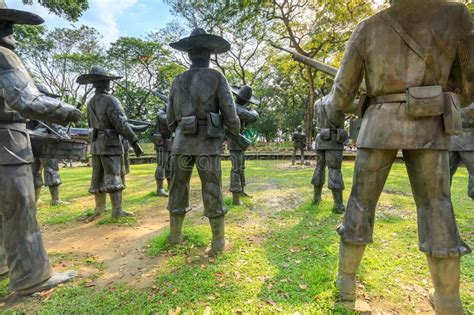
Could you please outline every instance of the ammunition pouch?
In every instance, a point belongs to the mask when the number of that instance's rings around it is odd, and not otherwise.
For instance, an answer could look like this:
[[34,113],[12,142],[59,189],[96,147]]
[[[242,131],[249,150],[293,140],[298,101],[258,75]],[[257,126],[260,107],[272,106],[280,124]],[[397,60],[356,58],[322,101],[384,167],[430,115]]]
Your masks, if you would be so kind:
[[458,95],[454,93],[450,92],[446,92],[444,95],[445,105],[445,109],[443,115],[444,130],[447,135],[458,135],[462,133],[462,120],[460,108],[460,103]]
[[326,141],[330,141],[331,139],[331,130],[328,128],[321,128],[319,131],[320,139]]
[[348,132],[344,129],[340,128],[337,129],[336,139],[337,143],[344,144],[349,138]]
[[207,136],[211,138],[223,138],[225,134],[225,133],[222,116],[220,114],[211,112],[207,114]]
[[433,116],[438,116],[442,115],[445,111],[445,99],[443,91],[441,86],[437,85],[438,86],[432,86],[412,87],[407,89],[406,113],[410,116],[415,118]]
[[185,116],[187,117],[182,117],[180,124],[181,131],[183,135],[196,135],[198,132],[198,120],[196,116]]

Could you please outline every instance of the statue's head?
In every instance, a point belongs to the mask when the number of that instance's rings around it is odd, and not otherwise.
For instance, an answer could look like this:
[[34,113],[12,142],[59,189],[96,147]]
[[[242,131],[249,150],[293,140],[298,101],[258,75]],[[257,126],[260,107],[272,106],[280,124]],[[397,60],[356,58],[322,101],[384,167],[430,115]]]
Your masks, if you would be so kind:
[[297,131],[301,133],[303,130],[304,129],[300,126],[298,126],[297,129]]
[[13,26],[14,25],[12,22],[4,21],[0,21],[0,45],[8,48],[12,50],[16,48],[16,41]]
[[111,80],[99,80],[101,81],[97,81],[93,82],[93,87],[97,90],[106,91],[110,91],[111,87]]

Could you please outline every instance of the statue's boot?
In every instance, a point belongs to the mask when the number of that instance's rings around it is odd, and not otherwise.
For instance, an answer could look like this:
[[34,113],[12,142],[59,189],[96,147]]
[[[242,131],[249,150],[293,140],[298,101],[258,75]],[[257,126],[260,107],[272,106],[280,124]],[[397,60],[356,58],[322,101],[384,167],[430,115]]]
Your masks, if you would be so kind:
[[165,192],[163,184],[163,180],[156,180],[157,186],[157,191],[156,195],[160,197],[168,197],[168,193]]
[[221,253],[224,252],[226,243],[225,238],[225,216],[221,216],[217,218],[209,218],[212,234],[211,248],[208,252],[208,257],[212,257],[216,256]]
[[243,205],[242,201],[240,200],[241,194],[239,193],[234,192],[233,194],[232,192],[233,198],[233,205]]
[[345,243],[341,240],[339,250],[339,260],[338,273],[336,281],[336,286],[338,290],[338,297],[343,302],[356,302],[356,274],[365,250],[366,245],[354,245]]
[[345,207],[343,201],[343,193],[341,190],[337,191],[336,190],[332,190],[333,198],[334,201],[333,212],[337,214],[343,214],[345,211]]
[[95,193],[95,211],[93,216],[92,219],[94,219],[98,217],[103,213],[106,211],[106,194],[104,193]]
[[59,196],[59,186],[50,186],[49,188],[51,196],[51,205],[54,206],[63,205],[67,205],[70,203],[62,201]]
[[74,271],[71,270],[59,273],[57,272],[53,273],[52,277],[45,281],[32,287],[25,289],[17,291],[17,293],[24,296],[33,294],[34,293],[44,291],[50,289],[59,285],[67,282],[75,278],[78,274]]
[[429,298],[434,305],[435,313],[438,315],[460,315],[464,314],[462,303],[460,297],[460,258],[457,257],[453,258],[439,258],[427,255],[428,264],[429,266],[434,288],[434,292],[431,293]]
[[184,238],[182,234],[182,228],[185,216],[185,214],[170,214],[170,234],[168,238],[168,243],[172,245],[174,245],[179,244],[183,242]]
[[133,216],[134,214],[131,212],[124,211],[122,208],[122,190],[110,193],[110,197],[112,205],[112,219],[115,219],[121,217]]
[[40,186],[41,187],[36,187],[35,190],[35,201],[36,205],[38,203],[40,199],[40,195],[42,187]]
[[167,184],[167,189],[169,192],[171,184],[171,179],[170,178],[166,178]]
[[321,186],[314,186],[313,204],[319,204],[322,200],[322,191],[323,187]]

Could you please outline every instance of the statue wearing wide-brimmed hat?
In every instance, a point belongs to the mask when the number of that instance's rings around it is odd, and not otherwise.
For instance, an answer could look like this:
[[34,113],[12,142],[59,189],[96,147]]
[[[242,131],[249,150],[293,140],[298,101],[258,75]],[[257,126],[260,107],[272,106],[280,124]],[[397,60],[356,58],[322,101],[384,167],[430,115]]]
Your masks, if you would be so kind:
[[95,94],[89,102],[87,107],[89,128],[92,130],[91,148],[93,172],[89,192],[95,195],[96,206],[94,218],[103,213],[106,208],[106,194],[109,193],[112,205],[112,218],[132,215],[132,213],[122,210],[122,192],[125,187],[123,182],[124,172],[122,158],[124,151],[121,139],[122,137],[129,141],[137,156],[140,156],[143,152],[138,142],[138,139],[129,123],[123,108],[119,100],[109,93],[111,86],[111,82],[119,79],[122,77],[108,73],[102,66],[95,66],[86,74],[80,75],[77,79],[78,84],[92,84],[95,89]]
[[192,64],[189,70],[177,76],[172,85],[167,113],[167,122],[170,129],[175,132],[175,137],[173,142],[171,164],[172,174],[168,207],[170,214],[170,226],[171,230],[169,242],[173,244],[181,242],[183,238],[181,230],[185,215],[189,210],[189,188],[193,168],[196,164],[202,185],[202,192],[204,207],[204,215],[209,218],[212,232],[212,240],[209,255],[214,255],[223,251],[225,246],[224,229],[224,217],[227,212],[223,198],[221,183],[221,169],[220,156],[224,139],[225,129],[234,134],[239,134],[240,126],[231,92],[226,79],[220,72],[209,68],[211,54],[219,54],[230,50],[230,45],[226,40],[219,36],[207,34],[203,29],[198,28],[192,31],[191,35],[177,42],[170,44],[172,48],[187,52]]
[[74,272],[56,273],[52,271],[43,243],[36,217],[35,196],[31,166],[34,160],[30,140],[26,126],[27,119],[41,120],[62,124],[79,121],[81,116],[79,111],[59,100],[46,96],[39,91],[20,59],[13,51],[16,46],[13,28],[14,24],[38,25],[44,22],[42,18],[32,13],[16,10],[8,9],[4,1],[0,1],[0,62],[0,201],[0,213],[2,217],[0,239],[0,272],[9,276],[11,289],[23,295],[45,290],[67,281],[74,277]]
[[[227,139],[228,147],[230,153],[232,165],[230,180],[230,191],[233,195],[233,205],[241,205],[242,203],[240,199],[241,196],[250,197],[245,191],[246,182],[245,173],[245,155],[244,150],[230,139]],[[231,91],[236,97],[235,104],[236,102],[236,111],[241,123],[241,132],[242,134],[247,126],[254,123],[258,120],[259,116],[256,110],[248,107],[248,104],[260,105],[260,100],[253,95],[253,91],[251,87],[247,85],[240,86],[231,86]]]

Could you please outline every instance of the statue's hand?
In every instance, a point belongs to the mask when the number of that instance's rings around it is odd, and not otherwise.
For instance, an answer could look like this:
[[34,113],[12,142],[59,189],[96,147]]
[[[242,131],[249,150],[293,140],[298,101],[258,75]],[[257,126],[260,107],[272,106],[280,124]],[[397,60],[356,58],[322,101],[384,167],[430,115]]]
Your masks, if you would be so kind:
[[67,122],[73,122],[75,123],[80,121],[82,117],[82,115],[81,111],[77,109],[72,107],[70,109],[68,106],[67,110],[68,110]]
[[139,157],[144,153],[144,152],[139,143],[137,142],[136,142],[132,144],[132,147],[134,151],[136,156]]

